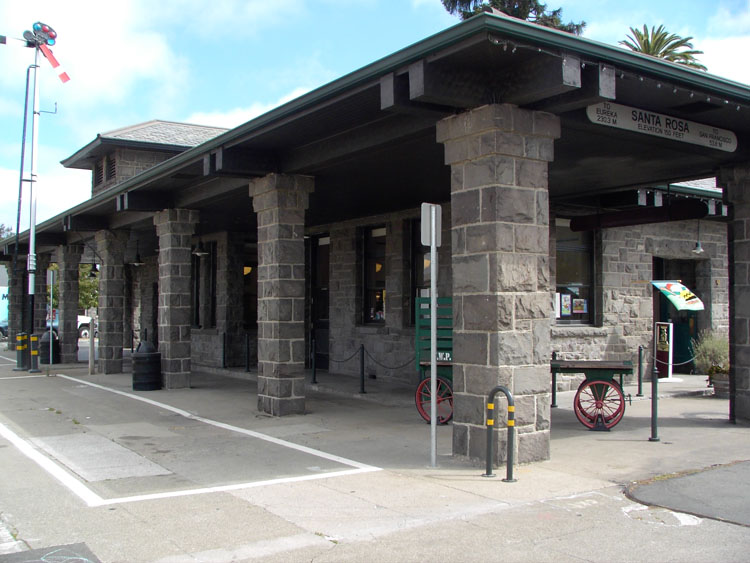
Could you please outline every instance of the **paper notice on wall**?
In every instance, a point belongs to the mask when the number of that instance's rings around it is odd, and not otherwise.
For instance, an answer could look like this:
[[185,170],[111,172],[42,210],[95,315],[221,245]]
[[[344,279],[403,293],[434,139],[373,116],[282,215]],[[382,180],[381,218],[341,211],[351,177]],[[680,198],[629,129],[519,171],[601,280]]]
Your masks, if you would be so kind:
[[568,294],[561,294],[561,316],[570,316],[572,312],[572,296]]

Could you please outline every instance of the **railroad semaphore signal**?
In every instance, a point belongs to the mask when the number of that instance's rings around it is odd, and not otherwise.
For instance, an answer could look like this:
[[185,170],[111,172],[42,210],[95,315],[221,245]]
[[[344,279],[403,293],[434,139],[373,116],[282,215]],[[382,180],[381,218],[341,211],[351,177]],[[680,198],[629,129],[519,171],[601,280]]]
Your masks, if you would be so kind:
[[23,35],[28,47],[38,48],[49,61],[63,83],[67,82],[70,78],[56,59],[49,47],[56,43],[57,35],[54,29],[50,26],[41,22],[37,22],[33,24],[32,31],[25,31]]

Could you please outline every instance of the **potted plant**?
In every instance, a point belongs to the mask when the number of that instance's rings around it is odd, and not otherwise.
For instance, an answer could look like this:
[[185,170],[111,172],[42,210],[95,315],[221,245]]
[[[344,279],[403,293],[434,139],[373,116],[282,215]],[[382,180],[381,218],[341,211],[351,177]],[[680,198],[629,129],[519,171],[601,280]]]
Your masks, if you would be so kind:
[[699,333],[698,338],[692,341],[695,359],[695,365],[698,372],[708,374],[708,386],[713,386],[715,395],[720,398],[728,398],[729,392],[728,376],[729,372],[729,344],[727,334],[718,331],[704,330]]

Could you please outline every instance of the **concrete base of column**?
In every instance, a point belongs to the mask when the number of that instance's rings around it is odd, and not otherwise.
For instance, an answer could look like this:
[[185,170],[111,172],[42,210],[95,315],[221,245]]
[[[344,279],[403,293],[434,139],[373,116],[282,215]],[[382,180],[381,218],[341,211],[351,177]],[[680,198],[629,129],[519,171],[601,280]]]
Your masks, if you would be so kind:
[[164,388],[169,390],[174,389],[190,388],[190,373],[163,373],[163,382]]

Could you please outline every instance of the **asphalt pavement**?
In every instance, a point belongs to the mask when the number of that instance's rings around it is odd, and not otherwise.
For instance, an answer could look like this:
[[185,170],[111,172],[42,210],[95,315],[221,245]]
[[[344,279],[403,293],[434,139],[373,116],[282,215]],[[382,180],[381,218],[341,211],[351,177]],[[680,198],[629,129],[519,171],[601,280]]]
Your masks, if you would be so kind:
[[588,432],[572,412],[573,392],[558,393],[559,408],[552,411],[551,460],[515,467],[516,483],[503,482],[505,467],[496,468],[494,478],[484,477],[484,464],[451,457],[451,425],[438,427],[438,467],[430,467],[430,428],[417,415],[411,388],[381,379],[366,379],[364,394],[359,379],[319,371],[317,384],[307,386],[307,414],[276,418],[257,412],[254,376],[238,370],[229,377],[205,370],[193,372],[190,389],[133,392],[130,374],[89,375],[84,364],[44,367],[39,375],[14,370],[14,355],[2,352],[0,364],[0,562],[77,558],[81,561],[422,561],[436,558],[465,561],[745,561],[750,544],[750,425],[727,422],[728,401],[713,397],[702,376],[680,376],[681,381],[660,384],[658,441],[652,441],[650,387],[638,398],[635,385],[624,388],[632,399],[621,422],[610,432]]

